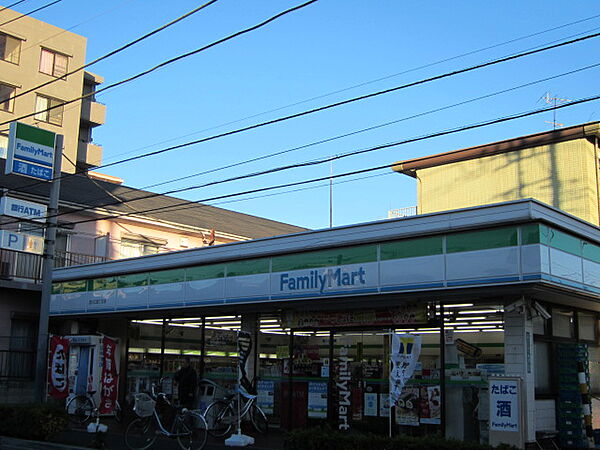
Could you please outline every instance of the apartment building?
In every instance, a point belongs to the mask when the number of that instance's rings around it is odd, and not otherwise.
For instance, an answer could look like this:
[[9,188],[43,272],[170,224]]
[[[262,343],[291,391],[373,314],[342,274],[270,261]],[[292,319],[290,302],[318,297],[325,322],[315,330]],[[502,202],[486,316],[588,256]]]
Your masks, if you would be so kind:
[[600,122],[592,122],[574,126],[505,140],[488,144],[397,162],[392,169],[417,179],[417,212],[423,214],[528,198],[533,198],[578,217],[597,226],[600,224],[600,197],[598,140],[600,136]]
[[[30,17],[9,9],[1,9],[0,14],[0,61],[0,119],[2,123],[36,112],[34,116],[22,119],[22,122],[64,135],[64,152],[62,167],[64,172],[74,172],[75,168],[86,169],[102,164],[102,147],[92,142],[92,129],[105,123],[106,106],[95,101],[93,95],[84,100],[44,111],[48,108],[95,91],[97,85],[103,82],[102,77],[89,72],[81,71],[65,76],[69,72],[85,64],[86,52],[86,38]],[[8,125],[0,127],[0,156],[5,157],[8,134]],[[30,89],[35,90],[19,97],[13,98]],[[36,88],[52,80],[57,80],[45,86]]]

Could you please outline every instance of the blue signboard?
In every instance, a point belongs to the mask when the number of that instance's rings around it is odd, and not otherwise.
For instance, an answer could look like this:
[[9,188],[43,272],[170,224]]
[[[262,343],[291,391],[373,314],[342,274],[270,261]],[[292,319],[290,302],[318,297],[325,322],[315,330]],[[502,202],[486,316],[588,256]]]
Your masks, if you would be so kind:
[[13,168],[12,173],[16,173],[30,177],[46,180],[52,180],[52,169],[50,168],[27,162],[18,160],[13,160]]

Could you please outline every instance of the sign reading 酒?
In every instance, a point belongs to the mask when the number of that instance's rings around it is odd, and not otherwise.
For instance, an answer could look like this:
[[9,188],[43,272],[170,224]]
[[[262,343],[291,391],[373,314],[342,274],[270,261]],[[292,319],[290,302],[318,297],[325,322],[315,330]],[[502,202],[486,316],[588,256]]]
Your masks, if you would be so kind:
[[519,432],[519,401],[518,382],[514,380],[489,379],[490,413],[489,426],[490,430],[515,432]]
[[45,221],[46,217],[47,209],[46,205],[40,204],[6,196],[1,198],[0,199],[0,215],[4,215],[28,220]]
[[53,168],[56,134],[52,132],[18,122],[14,122],[10,124],[9,140],[5,173],[8,174],[12,173],[42,180],[51,180],[53,176]]

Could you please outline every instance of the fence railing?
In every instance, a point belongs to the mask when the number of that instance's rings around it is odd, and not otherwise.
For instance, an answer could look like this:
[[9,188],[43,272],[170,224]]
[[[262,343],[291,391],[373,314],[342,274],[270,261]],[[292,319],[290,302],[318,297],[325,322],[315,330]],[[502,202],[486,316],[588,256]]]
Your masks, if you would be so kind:
[[[38,283],[41,281],[42,265],[42,256],[37,254],[23,253],[4,249],[0,249],[0,279],[22,279]],[[66,267],[107,261],[108,258],[98,256],[60,251],[55,251],[54,267]]]

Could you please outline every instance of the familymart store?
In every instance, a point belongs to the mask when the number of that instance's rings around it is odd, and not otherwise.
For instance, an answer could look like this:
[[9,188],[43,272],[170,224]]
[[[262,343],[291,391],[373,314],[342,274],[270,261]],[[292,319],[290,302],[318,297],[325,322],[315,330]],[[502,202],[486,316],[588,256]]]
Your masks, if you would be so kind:
[[[585,438],[585,427],[562,419],[583,407],[575,370],[568,373],[562,369],[584,363],[591,392],[600,390],[599,352],[597,332],[600,285],[600,234],[598,228],[535,201],[527,200],[365,224],[56,270],[51,307],[53,331],[58,334],[105,334],[118,337],[121,349],[120,396],[146,389],[160,378],[172,375],[187,354],[204,380],[198,400],[200,407],[231,390],[237,381],[237,331],[249,331],[254,339],[246,370],[257,388],[258,400],[273,426],[286,428],[305,427],[326,422],[341,430],[390,431],[416,434],[442,432],[449,436],[486,442],[531,442],[543,435],[555,435],[564,448]],[[394,408],[390,408],[390,370],[400,367],[398,357],[418,348],[412,372],[394,398]],[[390,367],[390,356],[397,362]]]

